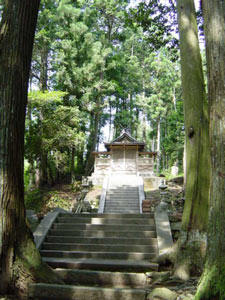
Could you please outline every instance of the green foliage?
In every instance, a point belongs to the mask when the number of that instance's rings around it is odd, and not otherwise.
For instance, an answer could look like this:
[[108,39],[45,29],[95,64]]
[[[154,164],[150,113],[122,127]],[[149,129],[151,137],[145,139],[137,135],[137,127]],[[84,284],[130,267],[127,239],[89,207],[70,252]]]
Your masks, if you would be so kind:
[[44,152],[47,158],[46,170],[48,173],[49,183],[55,180],[60,173],[63,174],[69,171],[69,160],[68,153],[73,149],[80,150],[84,142],[84,133],[80,131],[81,115],[77,106],[66,106],[63,99],[67,94],[64,92],[44,92],[38,91],[29,93],[29,104],[28,102],[29,111],[26,123],[26,134],[25,141],[26,157],[29,162],[34,161],[41,161]]
[[34,189],[36,190],[28,191],[25,195],[25,205],[26,209],[31,209],[35,211],[35,212],[41,212],[45,214],[46,213],[56,207],[59,207],[66,210],[70,210],[71,206],[71,202],[65,197],[58,192],[60,191],[54,190],[38,189]]
[[[55,1],[43,0],[40,9],[32,66],[31,81],[39,87],[41,91],[31,92],[29,98],[30,112],[28,111],[26,139],[26,156],[29,162],[34,162],[35,168],[42,164],[42,169],[47,169],[43,157],[47,160],[49,182],[58,176],[58,172],[63,173],[68,172],[71,164],[70,157],[72,149],[76,149],[75,158],[76,171],[83,174],[85,162],[87,171],[92,168],[93,160],[90,153],[95,150],[102,139],[103,127],[110,123],[114,132],[114,136],[118,136],[123,128],[129,128],[133,136],[146,141],[147,150],[156,150],[157,128],[159,121],[161,125],[161,145],[160,150],[166,164],[161,162],[161,168],[168,168],[176,161],[182,166],[183,136],[183,105],[181,99],[179,71],[177,63],[176,43],[172,33],[176,24],[173,8],[169,5],[153,0],[148,3],[141,2],[134,7],[129,7],[129,1],[120,0],[114,1],[86,1],[80,0],[75,2],[71,0]],[[54,90],[50,92],[45,90]]]
[[29,164],[27,160],[25,160],[24,165],[24,183],[25,191],[28,190],[30,181],[29,166]]
[[72,191],[76,192],[80,192],[82,188],[81,184],[83,183],[79,181],[74,181],[71,186]]

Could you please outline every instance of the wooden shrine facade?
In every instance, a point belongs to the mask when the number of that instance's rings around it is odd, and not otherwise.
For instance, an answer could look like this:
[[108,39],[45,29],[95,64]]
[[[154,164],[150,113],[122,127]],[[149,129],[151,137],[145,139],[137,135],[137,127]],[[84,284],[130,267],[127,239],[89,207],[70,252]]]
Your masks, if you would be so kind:
[[93,155],[95,155],[95,166],[93,175],[100,176],[108,175],[117,173],[120,174],[138,174],[145,177],[149,177],[154,176],[153,168],[154,164],[154,159],[157,154],[156,152],[144,152],[145,142],[140,142],[134,139],[129,133],[125,132],[110,143],[104,143],[107,151],[103,152],[93,152]]

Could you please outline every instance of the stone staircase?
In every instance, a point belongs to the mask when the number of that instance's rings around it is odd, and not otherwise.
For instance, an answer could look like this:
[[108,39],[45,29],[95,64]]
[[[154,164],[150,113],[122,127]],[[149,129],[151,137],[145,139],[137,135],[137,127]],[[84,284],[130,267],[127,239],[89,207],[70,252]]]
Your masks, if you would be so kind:
[[140,213],[139,195],[138,180],[136,175],[129,175],[123,176],[115,175],[111,177],[108,186],[105,203],[104,210],[105,213]]
[[155,223],[153,214],[115,213],[91,214],[86,214],[60,213],[51,227],[41,247],[40,252],[44,261],[54,268],[64,279],[65,285],[46,284],[40,283],[30,285],[29,292],[30,298],[41,299],[69,299],[83,300],[96,299],[113,300],[117,299],[130,300],[146,300],[146,279],[145,272],[158,269],[158,265],[149,261],[158,254],[158,247],[155,229]]

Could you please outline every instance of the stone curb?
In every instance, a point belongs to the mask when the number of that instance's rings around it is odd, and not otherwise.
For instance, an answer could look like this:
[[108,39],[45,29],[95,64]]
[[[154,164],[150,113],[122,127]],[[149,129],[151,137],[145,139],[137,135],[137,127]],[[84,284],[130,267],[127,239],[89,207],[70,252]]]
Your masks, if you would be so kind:
[[106,196],[108,185],[108,177],[107,175],[104,179],[103,186],[102,185],[102,190],[100,200],[99,206],[98,213],[102,213],[104,212],[104,208],[105,204]]
[[159,206],[158,206],[155,211],[154,216],[155,214],[155,221],[158,244],[159,254],[160,255],[166,252],[173,247],[173,242],[172,235],[171,231],[170,224],[167,212],[164,210]]
[[49,212],[41,222],[38,226],[33,235],[34,235],[34,239],[37,249],[39,250],[46,237],[49,230],[59,214],[65,212],[65,210],[59,208],[55,208],[53,212]]

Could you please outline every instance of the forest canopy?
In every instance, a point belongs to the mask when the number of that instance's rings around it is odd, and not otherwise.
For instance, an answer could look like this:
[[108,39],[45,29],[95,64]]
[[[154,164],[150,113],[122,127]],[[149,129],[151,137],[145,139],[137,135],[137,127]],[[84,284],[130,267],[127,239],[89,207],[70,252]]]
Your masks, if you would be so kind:
[[35,168],[38,172],[37,185],[52,184],[60,177],[70,172],[71,160],[74,160],[75,174],[79,175],[88,174],[93,170],[93,157],[90,152],[98,150],[103,141],[109,141],[118,136],[123,129],[127,129],[136,138],[146,142],[146,150],[158,151],[157,172],[169,170],[173,164],[178,165],[182,173],[184,135],[183,102],[182,103],[178,43],[175,32],[177,31],[176,12],[172,6],[163,2],[152,0],[148,2],[142,2],[131,5],[130,1],[98,1],[42,0],[40,8],[35,39],[30,77],[30,88],[26,127],[26,141],[25,156],[29,164],[29,172],[34,179]]

